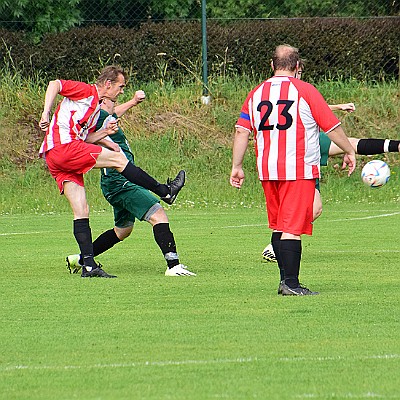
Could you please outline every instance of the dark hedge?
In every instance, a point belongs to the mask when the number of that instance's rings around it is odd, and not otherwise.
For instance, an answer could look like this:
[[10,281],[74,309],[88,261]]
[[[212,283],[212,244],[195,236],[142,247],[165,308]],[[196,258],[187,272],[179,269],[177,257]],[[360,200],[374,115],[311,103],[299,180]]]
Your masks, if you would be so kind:
[[[251,74],[258,77],[270,74],[269,62],[274,49],[278,44],[287,43],[300,48],[301,55],[306,59],[307,80],[317,81],[322,78],[343,79],[399,79],[400,35],[400,17],[388,17],[371,19],[331,18],[263,20],[239,20],[224,23],[213,21],[207,22],[208,60],[210,75],[227,74]],[[112,63],[120,64],[129,71],[132,77],[143,82],[159,79],[171,79],[177,82],[201,76],[201,34],[200,21],[182,22],[144,23],[138,28],[132,29],[98,26],[76,28],[64,33],[46,35],[39,44],[31,44],[23,32],[18,33],[1,30],[0,57],[2,64],[6,63],[31,76],[41,70],[49,80],[55,78],[93,80],[102,66]]]

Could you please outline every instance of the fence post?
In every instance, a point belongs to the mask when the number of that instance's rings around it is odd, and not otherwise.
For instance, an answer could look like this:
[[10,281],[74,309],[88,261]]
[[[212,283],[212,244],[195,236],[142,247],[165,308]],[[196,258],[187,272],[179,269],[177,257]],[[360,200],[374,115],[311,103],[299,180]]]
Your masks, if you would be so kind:
[[202,104],[209,104],[211,99],[208,88],[208,80],[207,57],[207,38],[206,15],[206,0],[201,0],[201,12],[202,16],[201,20],[202,40],[202,68],[203,90],[203,94],[201,98]]

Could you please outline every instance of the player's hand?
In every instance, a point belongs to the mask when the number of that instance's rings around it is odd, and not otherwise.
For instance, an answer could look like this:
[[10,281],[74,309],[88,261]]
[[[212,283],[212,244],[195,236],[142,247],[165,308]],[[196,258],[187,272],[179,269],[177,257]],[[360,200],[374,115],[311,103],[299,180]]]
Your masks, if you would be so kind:
[[143,90],[139,90],[135,92],[134,98],[133,98],[136,104],[138,104],[145,100],[146,96],[144,91]]
[[244,173],[242,169],[240,168],[232,168],[232,170],[230,178],[230,182],[231,186],[232,186],[239,189],[241,188],[244,180]]
[[50,113],[46,112],[43,112],[39,123],[39,126],[42,131],[46,131],[48,128],[50,124]]
[[356,165],[356,158],[354,153],[350,154],[346,154],[344,155],[342,169],[345,169],[347,165],[349,169],[348,173],[348,177],[349,176],[354,172]]
[[118,125],[119,119],[115,119],[117,120],[110,121],[107,123],[106,130],[108,134],[108,135],[112,135],[118,132]]
[[118,152],[120,151],[120,148],[118,144],[110,140],[104,140],[102,144],[109,149],[113,151]]
[[338,106],[340,110],[349,112],[350,113],[356,110],[354,103],[346,103],[344,104],[339,104]]

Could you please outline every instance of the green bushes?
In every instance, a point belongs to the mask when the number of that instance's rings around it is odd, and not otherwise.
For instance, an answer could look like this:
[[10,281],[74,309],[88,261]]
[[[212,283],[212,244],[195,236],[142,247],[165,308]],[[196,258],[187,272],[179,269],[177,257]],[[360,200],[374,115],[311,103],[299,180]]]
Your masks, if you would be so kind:
[[[317,81],[323,78],[352,78],[366,80],[399,79],[400,31],[400,17],[387,18],[359,19],[322,18],[304,19],[249,20],[238,20],[223,23],[208,21],[208,57],[210,76],[239,74],[262,77],[269,73],[269,63],[273,49],[279,44],[288,43],[300,48],[302,56],[307,60],[307,79]],[[46,71],[49,78],[61,77],[72,79],[92,80],[102,66],[111,63],[118,63],[127,68],[136,79],[143,82],[149,82],[160,78],[178,83],[201,76],[201,38],[200,21],[158,23],[150,22],[142,24],[137,28],[127,29],[115,27],[94,26],[83,28],[75,28],[60,34],[47,34],[38,45],[31,44],[23,33],[1,31],[0,61],[21,70],[26,75],[32,75],[36,70]]]
[[303,58],[306,58],[307,80],[317,81],[325,78],[341,79],[354,78],[363,80],[367,79],[398,78],[399,74],[400,30],[400,18],[360,20],[354,19],[291,19],[260,21],[236,21],[234,25],[209,24],[208,30],[209,40],[209,59],[211,63],[226,53],[224,57],[230,65],[228,70],[241,74],[261,76],[269,75],[269,68],[272,52],[277,45],[287,43],[299,48]]

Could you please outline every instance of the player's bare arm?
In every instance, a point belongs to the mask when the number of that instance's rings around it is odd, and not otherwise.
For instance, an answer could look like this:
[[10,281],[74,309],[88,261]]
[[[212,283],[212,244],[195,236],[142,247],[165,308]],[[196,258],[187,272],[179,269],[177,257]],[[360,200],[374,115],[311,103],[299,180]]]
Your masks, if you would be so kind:
[[343,161],[343,166],[347,165],[349,169],[348,176],[352,174],[355,168],[356,164],[356,160],[355,153],[354,149],[349,140],[345,134],[342,127],[339,125],[334,129],[327,133],[328,137],[339,147],[344,151],[345,155]]
[[[329,156],[335,156],[343,154],[343,150],[334,143],[332,141],[329,148]],[[358,142],[361,140],[358,138],[354,138],[350,137],[348,138],[356,154],[357,154],[357,148]]]
[[343,104],[329,105],[329,108],[333,111],[343,111],[352,112],[356,110],[354,103],[345,103]]
[[118,130],[118,120],[113,120],[109,121],[106,126],[106,128],[101,129],[95,132],[89,133],[85,141],[88,143],[97,143],[101,140],[110,135],[111,135],[115,134]]
[[120,149],[119,145],[107,137],[103,139],[102,139],[95,143],[101,146],[113,151],[118,152],[120,151]]
[[50,114],[55,100],[57,96],[61,89],[61,85],[59,81],[55,80],[56,81],[50,81],[46,90],[45,98],[45,102],[43,112],[39,124],[40,130],[46,131],[50,124]]
[[127,102],[124,103],[117,106],[115,106],[114,111],[117,116],[120,117],[124,114],[131,108],[137,105],[145,100],[146,96],[144,91],[143,90],[139,90],[137,91],[136,91],[132,99]]
[[[115,134],[118,130],[118,124],[119,120],[113,120],[109,121],[104,129],[101,129],[88,135],[85,141],[90,143],[94,143],[101,146],[113,151],[117,152],[121,151],[119,145],[112,140],[109,136]],[[96,138],[100,137],[100,139]]]
[[236,130],[233,147],[233,151],[232,168],[230,179],[230,183],[232,186],[240,189],[243,183],[244,179],[244,173],[242,167],[243,162],[245,153],[248,145],[250,132],[248,130],[238,127]]

